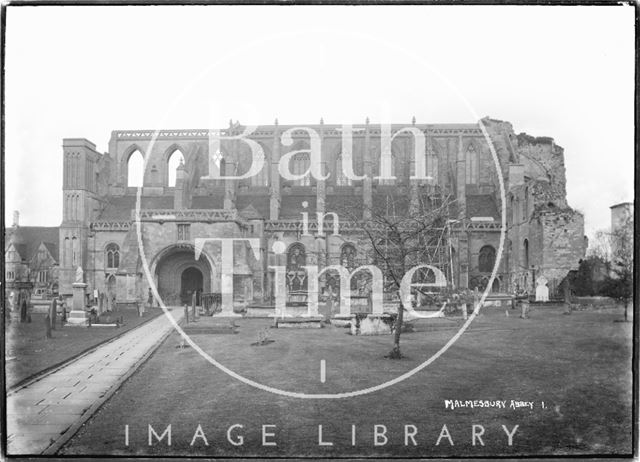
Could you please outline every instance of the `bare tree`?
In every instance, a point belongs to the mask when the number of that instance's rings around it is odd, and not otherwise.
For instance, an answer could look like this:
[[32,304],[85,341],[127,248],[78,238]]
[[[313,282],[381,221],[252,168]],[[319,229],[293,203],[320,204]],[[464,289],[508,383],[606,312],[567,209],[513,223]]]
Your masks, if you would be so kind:
[[621,301],[624,305],[624,310],[625,321],[628,321],[628,308],[631,303],[633,296],[633,277],[634,247],[633,216],[628,214],[611,233],[611,268],[615,277],[609,281],[608,288],[609,295]]
[[384,193],[376,192],[372,206],[366,207],[361,204],[345,203],[338,213],[357,225],[370,249],[370,259],[383,272],[385,293],[394,292],[398,294],[398,308],[394,328],[393,348],[386,357],[397,359],[402,357],[400,346],[404,310],[400,293],[402,279],[409,270],[419,264],[442,265],[443,259],[437,257],[449,251],[446,226],[453,203],[449,196],[444,197],[438,194],[427,194],[417,190],[411,194]]
[[595,233],[594,238],[589,244],[588,253],[587,251],[588,256],[598,257],[606,262],[610,262],[611,256],[611,244],[612,236],[610,231],[606,229],[602,229],[604,230],[599,230]]

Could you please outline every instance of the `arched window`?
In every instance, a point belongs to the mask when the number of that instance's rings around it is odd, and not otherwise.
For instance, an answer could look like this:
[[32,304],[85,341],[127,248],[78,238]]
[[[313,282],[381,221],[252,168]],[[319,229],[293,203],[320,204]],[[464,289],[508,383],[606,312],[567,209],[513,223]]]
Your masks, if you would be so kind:
[[478,170],[478,157],[474,147],[470,144],[466,152],[466,184],[477,184]]
[[269,185],[269,162],[265,157],[265,161],[262,169],[255,175],[251,176],[251,185],[256,187],[267,186]]
[[512,214],[512,224],[516,224],[517,220],[517,211],[516,202],[514,196],[512,195],[510,199],[510,202]]
[[306,250],[303,244],[299,243],[294,243],[289,249],[287,253],[286,275],[287,279],[286,283],[289,291],[303,291],[307,289],[307,276],[304,267],[306,264]]
[[72,252],[71,243],[69,237],[65,237],[64,244],[64,257],[63,261],[65,266],[71,266],[71,256]]
[[481,248],[479,253],[478,260],[478,270],[481,272],[492,272],[495,265],[495,261],[496,255],[495,250],[491,245],[486,245]]
[[106,287],[108,296],[111,300],[114,296],[115,298],[116,288],[116,279],[114,275],[110,274],[107,278],[106,283]]
[[346,244],[342,246],[340,260],[340,264],[344,267],[350,270],[354,269],[356,266],[356,258],[357,252],[355,246],[351,244]]
[[524,267],[525,269],[529,269],[529,244],[528,239],[524,239],[523,246],[523,259]]
[[119,267],[119,247],[116,243],[111,243],[106,246],[105,250],[105,254],[106,268],[111,269]]
[[342,154],[339,154],[336,160],[336,167],[335,171],[336,179],[336,186],[352,186],[352,179],[345,175],[343,167],[343,159]]
[[71,241],[72,241],[72,246],[71,244],[72,250],[72,266],[74,266],[78,265],[78,256],[79,258],[78,251],[79,251],[77,238],[74,236]]
[[529,191],[527,186],[524,191],[524,195],[522,205],[522,215],[524,221],[528,218],[528,213],[529,213],[528,209],[529,197]]
[[[396,157],[394,152],[392,150],[391,155],[391,165],[390,163],[391,171],[391,177],[396,177]],[[394,185],[398,179],[398,178],[394,179],[379,179],[377,184],[384,185]],[[380,161],[377,169],[381,169],[381,161]],[[382,174],[379,170],[378,175],[379,176]]]
[[[293,157],[292,162],[292,167],[291,172],[295,175],[300,175],[306,173],[310,166],[310,159],[308,153],[298,153]],[[311,174],[309,173],[302,178],[294,181],[294,185],[301,186],[311,186]]]
[[170,156],[167,161],[168,167],[168,187],[175,187],[176,183],[176,171],[179,165],[184,164],[185,159],[183,153],[177,148]]
[[136,149],[136,150],[131,153],[127,161],[127,185],[130,187],[139,187],[143,186],[144,166],[144,160],[143,156],[140,151]]

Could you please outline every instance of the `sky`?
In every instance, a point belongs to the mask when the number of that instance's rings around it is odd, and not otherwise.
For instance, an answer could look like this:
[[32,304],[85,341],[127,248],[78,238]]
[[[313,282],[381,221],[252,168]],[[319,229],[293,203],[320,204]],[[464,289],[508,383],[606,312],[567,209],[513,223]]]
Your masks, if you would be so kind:
[[553,137],[564,149],[569,204],[585,214],[585,235],[610,226],[610,205],[633,200],[634,148],[634,8],[627,6],[593,7],[495,6],[84,6],[7,7],[5,79],[5,221],[10,226],[13,210],[20,210],[20,225],[58,226],[62,218],[62,139],[78,137],[92,140],[100,152],[106,152],[112,129],[223,128],[233,119],[245,124],[306,124],[318,123],[321,117],[328,124],[375,122],[410,123],[414,115],[418,123],[472,123],[485,116],[511,122],[516,133]]

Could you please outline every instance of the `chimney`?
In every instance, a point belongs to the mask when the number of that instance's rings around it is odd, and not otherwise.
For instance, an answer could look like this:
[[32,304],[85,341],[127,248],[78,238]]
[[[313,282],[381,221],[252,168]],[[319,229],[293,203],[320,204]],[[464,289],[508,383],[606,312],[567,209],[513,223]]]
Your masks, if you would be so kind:
[[13,227],[15,228],[19,227],[19,211],[15,210],[13,213]]

